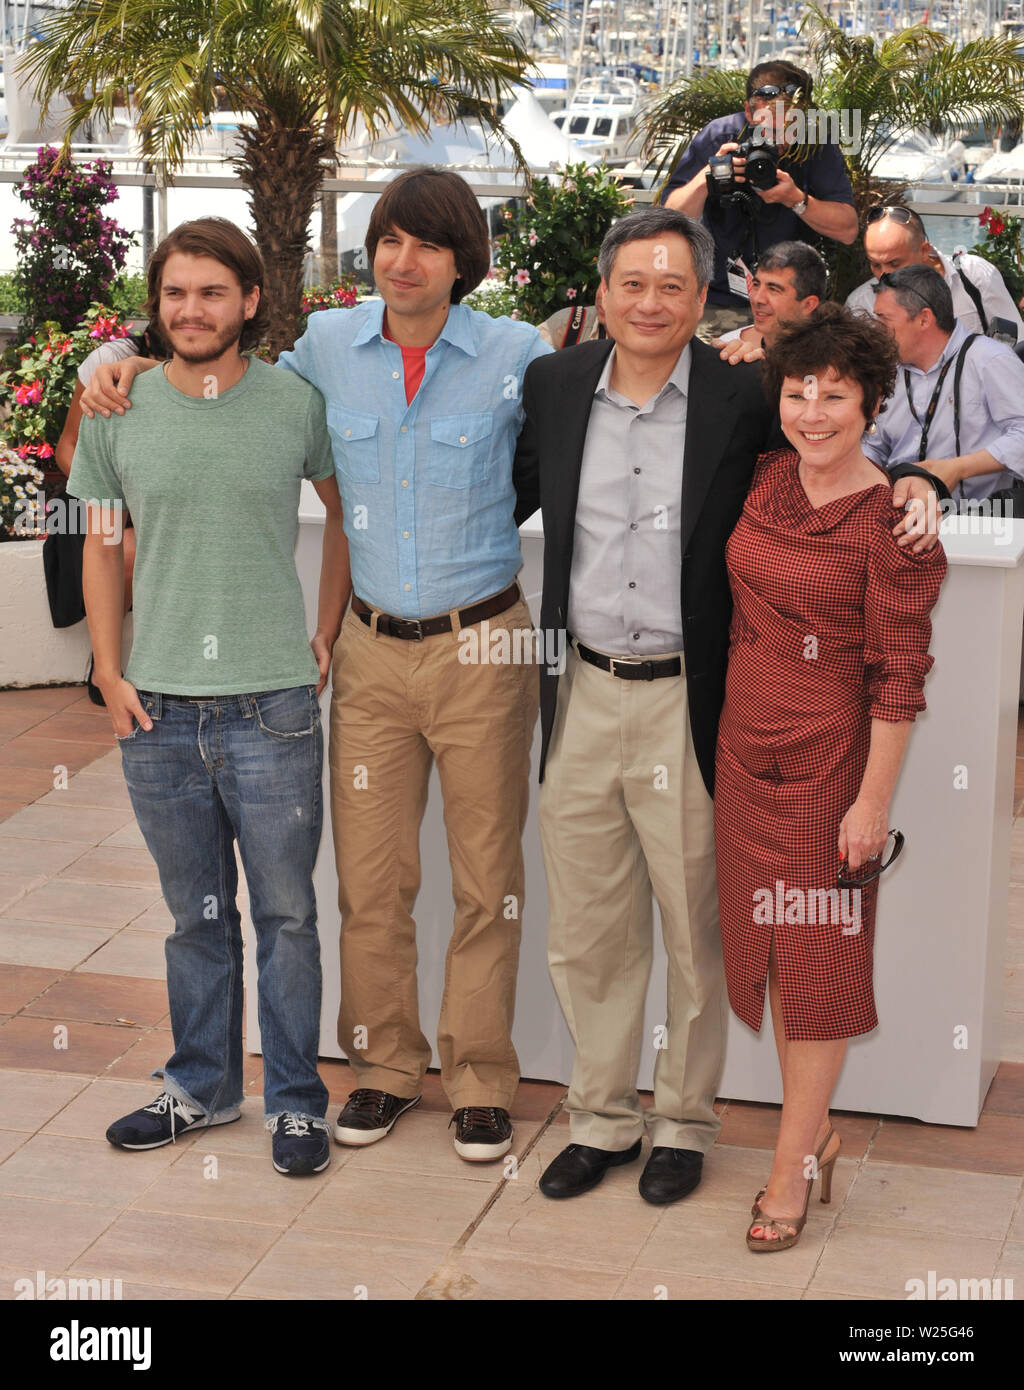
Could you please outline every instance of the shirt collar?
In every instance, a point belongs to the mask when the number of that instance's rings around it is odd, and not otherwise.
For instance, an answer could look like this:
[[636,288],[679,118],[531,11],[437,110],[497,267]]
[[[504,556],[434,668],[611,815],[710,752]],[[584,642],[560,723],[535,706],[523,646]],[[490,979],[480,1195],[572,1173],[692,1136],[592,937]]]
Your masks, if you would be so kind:
[[[687,397],[692,353],[689,340],[683,348],[665,385],[672,385],[684,399]],[[603,392],[607,397],[610,390],[610,381],[617,349],[613,346],[612,350],[609,354],[595,389],[595,396]],[[664,386],[659,396],[665,391]]]
[[[468,355],[475,358],[478,354],[473,338],[470,310],[459,304],[451,304],[444,327],[435,342],[448,342]],[[353,346],[365,345],[375,340],[386,341],[383,336],[383,322],[385,303],[381,297],[366,301],[366,311],[363,324],[357,331],[352,341]]]

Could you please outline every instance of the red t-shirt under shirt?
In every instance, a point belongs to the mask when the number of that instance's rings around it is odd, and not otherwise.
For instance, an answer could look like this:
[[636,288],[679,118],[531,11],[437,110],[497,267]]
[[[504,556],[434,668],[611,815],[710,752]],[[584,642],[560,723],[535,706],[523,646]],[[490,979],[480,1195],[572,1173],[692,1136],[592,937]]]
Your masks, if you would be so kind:
[[[411,404],[423,379],[425,371],[425,357],[428,347],[403,347],[401,349],[403,362],[404,382],[407,405]],[[383,334],[389,341],[395,341],[389,331],[385,314],[382,328]]]

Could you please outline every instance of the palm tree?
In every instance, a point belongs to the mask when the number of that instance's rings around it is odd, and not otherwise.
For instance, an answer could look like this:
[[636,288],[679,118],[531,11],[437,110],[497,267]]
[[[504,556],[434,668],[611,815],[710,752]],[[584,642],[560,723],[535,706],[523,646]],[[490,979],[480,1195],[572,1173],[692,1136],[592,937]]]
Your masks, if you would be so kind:
[[[267,344],[274,356],[293,343],[298,326],[308,225],[325,172],[336,155],[332,133],[344,139],[360,117],[371,134],[393,123],[420,132],[432,121],[473,115],[498,132],[494,101],[530,67],[530,56],[516,37],[497,28],[487,0],[88,0],[47,18],[40,41],[30,48],[21,65],[44,103],[60,92],[78,93],[65,138],[98,114],[108,120],[129,91],[145,157],[166,174],[180,167],[221,95],[235,109],[251,112],[254,123],[239,130],[241,152],[233,161],[249,194],[256,239],[266,263],[271,320]],[[539,17],[550,18],[547,0],[523,0]]]
[[[924,126],[936,135],[951,133],[974,121],[993,123],[1024,119],[1024,51],[1014,37],[982,38],[957,47],[945,37],[918,24],[876,42],[875,37],[849,34],[811,2],[800,29],[808,31],[815,106],[822,111],[849,113],[843,130],[858,137],[841,141],[859,217],[872,205],[906,190],[878,178],[875,171],[882,156],[903,136]],[[703,71],[674,83],[649,113],[645,127],[645,154],[660,157],[661,170],[673,167],[692,138],[708,121],[743,109],[746,73]],[[834,296],[840,298],[869,275],[860,242],[849,248],[824,238],[820,248],[830,262]]]

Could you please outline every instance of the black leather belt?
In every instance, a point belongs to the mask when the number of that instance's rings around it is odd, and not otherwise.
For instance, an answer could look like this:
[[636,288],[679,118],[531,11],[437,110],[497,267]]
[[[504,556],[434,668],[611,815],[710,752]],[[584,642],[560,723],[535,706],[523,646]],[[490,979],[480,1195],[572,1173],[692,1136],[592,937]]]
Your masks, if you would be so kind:
[[[378,632],[398,639],[419,641],[426,637],[452,631],[451,614],[416,620],[404,619],[380,612],[378,616]],[[506,611],[518,601],[520,596],[518,583],[514,582],[504,591],[467,608],[458,611],[460,627],[465,628]],[[356,596],[352,597],[352,610],[367,627],[371,626],[372,615],[376,611]]]
[[680,657],[661,659],[646,659],[642,660],[615,658],[603,655],[585,646],[574,638],[574,647],[581,659],[596,667],[621,679],[634,680],[651,680],[666,677],[679,676],[682,672],[682,663]]

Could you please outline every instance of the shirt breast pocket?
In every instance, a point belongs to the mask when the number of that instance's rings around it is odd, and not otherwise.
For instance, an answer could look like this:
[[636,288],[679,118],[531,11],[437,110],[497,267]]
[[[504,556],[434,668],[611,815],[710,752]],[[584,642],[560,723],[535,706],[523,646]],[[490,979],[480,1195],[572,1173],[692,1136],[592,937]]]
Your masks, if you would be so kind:
[[430,423],[431,447],[427,474],[429,482],[437,486],[454,489],[466,488],[483,482],[486,478],[493,428],[493,414],[488,412],[432,418]]
[[327,419],[336,465],[345,476],[355,482],[376,483],[380,481],[379,432],[379,416],[355,411],[336,405],[327,405]]

